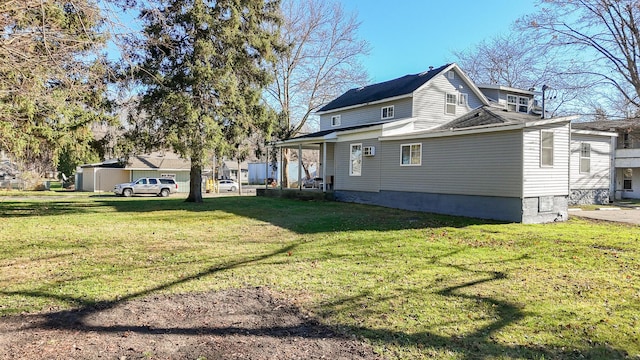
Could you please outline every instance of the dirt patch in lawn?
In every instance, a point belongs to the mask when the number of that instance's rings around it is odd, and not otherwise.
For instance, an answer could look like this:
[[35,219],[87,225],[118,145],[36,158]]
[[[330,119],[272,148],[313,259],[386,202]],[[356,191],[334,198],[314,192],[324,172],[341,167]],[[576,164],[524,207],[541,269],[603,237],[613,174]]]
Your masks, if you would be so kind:
[[369,345],[352,338],[340,335],[306,315],[293,305],[272,295],[267,288],[251,288],[196,294],[147,296],[141,299],[106,304],[75,310],[8,316],[0,318],[0,358],[5,359],[251,359],[380,359]]

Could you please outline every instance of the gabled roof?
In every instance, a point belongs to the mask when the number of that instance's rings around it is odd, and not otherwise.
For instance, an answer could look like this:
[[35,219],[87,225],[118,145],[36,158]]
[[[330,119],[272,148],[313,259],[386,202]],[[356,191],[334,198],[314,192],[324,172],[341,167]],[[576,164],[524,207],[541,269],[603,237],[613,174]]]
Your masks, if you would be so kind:
[[350,90],[327,104],[317,112],[320,113],[342,108],[379,101],[382,100],[411,94],[420,87],[447,68],[452,64],[447,64],[440,67],[421,73],[412,75],[408,75],[388,81]]
[[513,125],[518,124],[523,124],[531,121],[540,120],[539,116],[514,112],[510,112],[503,109],[487,106],[482,106],[458,118],[435,129],[435,131],[441,130],[458,129],[471,128],[483,126]]
[[164,153],[155,153],[139,155],[130,157],[125,169],[142,169],[175,170],[190,170],[190,162],[181,158],[176,154],[168,152]]

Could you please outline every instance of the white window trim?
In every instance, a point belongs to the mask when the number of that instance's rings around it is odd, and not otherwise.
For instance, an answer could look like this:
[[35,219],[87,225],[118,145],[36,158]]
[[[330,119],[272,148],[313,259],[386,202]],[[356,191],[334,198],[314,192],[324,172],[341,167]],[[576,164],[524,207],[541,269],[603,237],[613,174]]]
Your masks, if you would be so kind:
[[[422,161],[422,143],[408,143],[406,144],[401,144],[400,147],[400,166],[421,166],[422,164],[421,159]],[[411,147],[416,145],[419,146],[420,151],[419,152],[419,161],[417,164],[413,164],[411,155],[412,155],[411,151]],[[402,153],[403,147],[409,147],[409,161],[408,165],[403,163]]]
[[[394,105],[389,105],[391,106],[386,106],[381,108],[381,119],[391,119],[395,117]],[[386,109],[387,111],[387,115],[385,118],[384,114],[384,110]],[[391,112],[391,116],[388,116],[389,110],[390,108]]]
[[[553,167],[554,165],[555,155],[554,157],[555,149],[555,135],[554,131],[550,130],[540,130],[540,167],[549,168]],[[542,140],[543,133],[549,133],[552,135],[551,156],[551,164],[543,164],[543,138]]]
[[[591,144],[583,142],[584,143],[580,143],[580,151],[579,168],[579,172],[582,174],[590,174],[591,172]],[[589,170],[587,171],[584,170],[582,164],[584,159],[588,159],[589,161]],[[583,156],[583,146],[585,146],[586,145],[590,146],[589,147],[589,156],[587,157]]]
[[[349,149],[350,149],[349,154],[349,176],[360,176],[362,175],[363,155],[363,148],[362,143],[353,143],[355,144],[350,144]],[[357,146],[360,146],[360,173],[355,174],[353,171],[353,158],[352,160],[353,148]]]
[[[444,110],[446,115],[455,115],[456,113],[457,104],[458,100],[458,97],[456,93],[446,93],[445,96],[445,108]],[[448,102],[449,98],[449,96],[453,96],[455,99],[453,103]],[[448,106],[450,105],[453,105],[453,112],[449,112],[448,110]]]
[[[333,127],[340,126],[341,124],[341,115],[334,115],[332,116],[331,117],[331,126]],[[336,120],[334,123],[334,119]]]

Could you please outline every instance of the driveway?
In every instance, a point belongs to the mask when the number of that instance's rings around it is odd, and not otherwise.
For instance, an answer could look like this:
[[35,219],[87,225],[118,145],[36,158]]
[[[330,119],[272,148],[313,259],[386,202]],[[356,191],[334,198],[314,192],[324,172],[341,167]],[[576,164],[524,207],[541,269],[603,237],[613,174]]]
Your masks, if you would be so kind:
[[593,219],[634,224],[636,225],[640,225],[640,209],[628,208],[608,208],[608,210],[591,210],[587,211],[583,210],[577,211],[569,211],[569,216],[583,217]]

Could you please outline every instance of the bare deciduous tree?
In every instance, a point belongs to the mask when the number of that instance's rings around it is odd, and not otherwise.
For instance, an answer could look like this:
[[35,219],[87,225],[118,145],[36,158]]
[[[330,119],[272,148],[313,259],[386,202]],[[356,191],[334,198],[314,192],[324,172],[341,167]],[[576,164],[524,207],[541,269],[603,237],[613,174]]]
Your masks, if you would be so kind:
[[[311,128],[309,121],[313,111],[353,86],[364,85],[369,77],[361,64],[361,57],[369,52],[368,42],[357,39],[357,33],[360,25],[355,14],[347,14],[340,3],[321,0],[285,0],[281,6],[284,23],[282,27],[282,41],[290,47],[288,53],[280,57],[274,69],[275,81],[268,89],[269,101],[280,112],[277,133],[278,139],[288,139],[296,135],[307,126]],[[288,157],[286,153],[283,157],[283,183],[288,187]]]
[[541,46],[553,50],[563,64],[562,74],[586,80],[593,89],[604,87],[604,91],[611,98],[611,89],[620,94],[628,104],[640,109],[640,70],[637,63],[640,58],[640,3],[636,0],[546,0],[541,2],[543,9],[537,14],[526,16],[518,21],[519,29],[527,31],[533,37],[537,39]]

